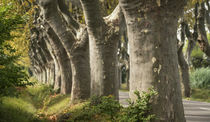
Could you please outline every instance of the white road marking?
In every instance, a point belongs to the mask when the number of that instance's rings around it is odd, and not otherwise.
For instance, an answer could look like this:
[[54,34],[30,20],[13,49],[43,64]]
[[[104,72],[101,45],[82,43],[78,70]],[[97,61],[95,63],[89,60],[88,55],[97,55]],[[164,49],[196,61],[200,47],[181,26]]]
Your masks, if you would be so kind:
[[210,111],[210,108],[206,108],[200,107],[200,109],[205,110],[206,110]]

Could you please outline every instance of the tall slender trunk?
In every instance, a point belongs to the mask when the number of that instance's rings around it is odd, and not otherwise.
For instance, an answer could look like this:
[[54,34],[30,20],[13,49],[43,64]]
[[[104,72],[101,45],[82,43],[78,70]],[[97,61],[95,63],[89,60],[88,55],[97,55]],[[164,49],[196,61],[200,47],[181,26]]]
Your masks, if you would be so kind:
[[189,68],[187,63],[185,59],[184,60],[184,56],[182,50],[183,46],[179,48],[178,51],[178,62],[181,70],[180,74],[181,72],[181,78],[182,88],[183,86],[182,91],[182,95],[186,97],[190,97],[190,84],[189,80],[190,82],[189,75]]
[[57,57],[55,63],[54,61],[55,65],[55,73],[54,71],[55,75],[54,88],[54,90],[57,90],[55,91],[60,92],[61,84],[61,79],[60,66],[58,62]]
[[199,8],[198,21],[198,32],[199,34],[198,39],[198,43],[200,47],[201,50],[209,57],[210,57],[210,45],[209,45],[207,36],[205,26],[205,15],[206,11],[204,2],[202,2]]
[[181,14],[186,1],[180,0],[163,0],[155,2],[152,0],[143,1],[135,0],[120,0],[120,5],[123,9],[126,20],[128,32],[128,36],[130,49],[130,92],[129,94],[132,100],[136,99],[134,92],[135,90],[142,91],[146,91],[152,87],[158,92],[158,96],[156,98],[153,102],[153,112],[159,119],[154,121],[175,122],[185,122],[184,113],[181,95],[181,91],[180,87],[178,66],[177,45],[176,37],[178,18],[179,14]]
[[183,49],[185,42],[185,34],[186,30],[185,32],[187,26],[184,25],[186,25],[183,21],[181,24],[181,40],[180,42],[177,38],[178,49],[178,53],[177,51],[178,57],[178,62],[181,70],[180,74],[181,72],[181,81],[182,91],[182,95],[186,97],[190,97],[190,89],[189,68],[187,63],[185,59],[184,60]]

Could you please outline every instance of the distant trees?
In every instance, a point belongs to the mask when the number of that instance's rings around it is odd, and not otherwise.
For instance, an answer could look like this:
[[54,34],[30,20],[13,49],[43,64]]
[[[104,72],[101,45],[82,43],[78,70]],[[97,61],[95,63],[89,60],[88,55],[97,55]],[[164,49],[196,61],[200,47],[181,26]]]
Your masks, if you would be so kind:
[[[196,44],[197,41],[198,43],[200,48],[202,52],[204,52],[208,57],[209,55],[209,47],[208,40],[206,32],[206,29],[210,30],[209,29],[210,18],[209,13],[210,11],[209,2],[208,0],[204,0],[200,2],[196,2],[195,4],[191,4],[195,6],[191,8],[193,9],[193,12],[192,12],[194,16],[191,18],[194,23],[189,22],[185,16],[183,24],[185,29],[185,34],[189,42],[187,48],[186,55],[188,64],[191,64],[191,55],[192,51]],[[191,31],[192,30],[194,31]]]
[[[196,43],[198,44],[201,51],[209,57],[210,55],[209,50],[210,48],[207,36],[206,29],[210,29],[208,27],[210,22],[209,15],[209,9],[210,9],[208,0],[207,0],[199,2],[200,1],[198,1],[194,3],[193,2],[189,2],[189,4],[193,5],[191,12],[193,14],[190,19],[194,22],[193,23],[189,21],[187,17],[183,16],[181,23],[181,39],[178,52],[179,59],[179,63],[181,70],[181,78],[184,87],[183,88],[183,94],[187,97],[191,96],[190,95],[189,79],[189,75],[188,70],[189,70],[188,65],[192,66],[192,60],[191,55],[193,50],[196,45]],[[185,56],[186,58],[186,62],[185,60],[182,53],[182,49],[184,45],[185,40],[185,36],[186,36],[188,40],[186,52]]]

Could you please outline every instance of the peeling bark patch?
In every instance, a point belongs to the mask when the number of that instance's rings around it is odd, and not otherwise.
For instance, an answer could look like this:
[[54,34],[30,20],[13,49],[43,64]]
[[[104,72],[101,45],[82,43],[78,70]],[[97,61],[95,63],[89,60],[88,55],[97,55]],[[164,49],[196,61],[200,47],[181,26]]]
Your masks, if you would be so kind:
[[158,73],[159,74],[161,70],[162,66],[162,65],[159,64]]
[[154,68],[154,72],[157,72],[158,70],[158,68]]
[[149,30],[148,29],[144,29],[140,32],[146,33],[145,34],[149,32]]
[[152,59],[153,64],[154,63],[158,60],[154,57]]
[[161,5],[161,0],[156,0],[157,5],[160,7]]

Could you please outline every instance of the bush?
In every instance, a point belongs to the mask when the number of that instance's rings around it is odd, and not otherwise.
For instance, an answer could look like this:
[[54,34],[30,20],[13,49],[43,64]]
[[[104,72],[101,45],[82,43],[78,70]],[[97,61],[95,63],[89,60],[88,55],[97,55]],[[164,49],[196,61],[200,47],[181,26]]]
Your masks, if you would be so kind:
[[76,109],[65,114],[67,116],[62,116],[59,121],[68,121],[72,122],[79,121],[77,122],[90,121],[104,121],[123,122],[138,122],[149,121],[153,119],[155,119],[155,115],[151,113],[152,107],[152,98],[157,94],[154,90],[150,89],[149,93],[143,92],[140,94],[137,90],[135,93],[137,97],[136,101],[132,102],[130,100],[129,105],[127,108],[123,108],[117,100],[115,100],[113,96],[92,97],[89,101],[87,101],[89,102],[79,109]]
[[196,69],[194,72],[190,73],[190,79],[191,87],[194,88],[202,88],[206,89],[210,88],[210,74],[209,76],[210,72],[210,68],[199,68],[201,69]]
[[119,102],[115,100],[113,96],[103,96],[99,97],[97,96],[93,96],[89,101],[82,109],[83,110],[77,110],[73,112],[72,111],[72,115],[68,121],[74,121],[95,120],[99,121],[108,120],[116,120],[117,116],[120,111],[120,110],[122,107]]
[[210,61],[201,50],[198,45],[197,43],[192,51],[191,58],[192,56],[192,65],[194,68],[209,67],[210,67]]
[[210,67],[210,60],[209,59],[205,59],[198,57],[193,57],[192,60],[192,64],[195,69],[205,67]]
[[143,122],[152,120],[156,118],[154,114],[151,113],[152,109],[152,96],[153,98],[156,94],[157,96],[157,92],[150,88],[148,93],[144,92],[143,91],[140,95],[140,92],[136,91],[135,94],[137,97],[136,101],[133,102],[129,101],[129,105],[128,107],[123,109],[119,119],[120,122]]

